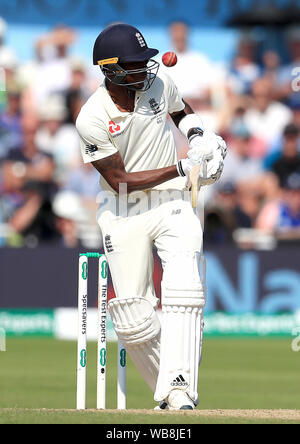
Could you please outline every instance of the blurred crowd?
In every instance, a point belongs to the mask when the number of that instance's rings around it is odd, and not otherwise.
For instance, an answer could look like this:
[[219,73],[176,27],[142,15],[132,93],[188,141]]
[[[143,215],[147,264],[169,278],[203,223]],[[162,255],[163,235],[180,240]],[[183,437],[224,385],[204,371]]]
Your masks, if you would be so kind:
[[25,63],[19,63],[13,50],[5,45],[5,34],[6,24],[0,20],[0,65],[5,71],[5,87],[0,95],[0,245],[35,247],[42,244],[59,244],[69,247],[84,246],[94,248],[101,246],[100,235],[95,216],[97,207],[96,199],[99,192],[99,173],[90,165],[82,165],[78,136],[74,123],[83,104],[101,82],[100,74],[97,70],[98,78],[89,70],[81,59],[70,56],[70,49],[78,37],[72,29],[60,26],[38,39],[35,45],[35,59]]
[[[276,50],[261,52],[258,41],[250,34],[243,34],[234,49],[232,60],[216,64],[200,53],[190,48],[188,26],[180,21],[169,26],[170,48],[178,54],[178,64],[167,71],[176,83],[184,98],[203,119],[205,127],[222,135],[228,143],[229,151],[221,181],[206,190],[206,242],[215,245],[234,243],[246,248],[273,247],[275,241],[293,241],[300,238],[300,76],[300,31],[300,27],[287,30],[285,40],[288,63],[282,61]],[[0,17],[0,246],[31,247],[47,244],[59,244],[69,247],[83,246],[97,249],[101,244],[100,234],[96,222],[97,196],[99,192],[99,173],[90,165],[82,165],[77,133],[74,124],[81,107],[102,81],[100,70],[96,71],[80,58],[71,56],[72,45],[80,36],[73,30],[60,25],[37,39],[34,49],[35,59],[23,63],[19,62],[13,48],[7,47],[5,38],[7,25]],[[173,125],[179,157],[184,157],[188,148],[186,141]]]

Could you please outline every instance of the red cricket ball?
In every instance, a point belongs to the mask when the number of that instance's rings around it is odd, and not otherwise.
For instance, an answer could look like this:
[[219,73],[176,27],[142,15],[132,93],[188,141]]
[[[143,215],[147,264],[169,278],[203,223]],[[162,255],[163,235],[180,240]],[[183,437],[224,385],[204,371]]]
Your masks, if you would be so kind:
[[176,54],[173,52],[168,52],[163,55],[162,60],[163,64],[167,67],[172,67],[176,65],[178,60]]

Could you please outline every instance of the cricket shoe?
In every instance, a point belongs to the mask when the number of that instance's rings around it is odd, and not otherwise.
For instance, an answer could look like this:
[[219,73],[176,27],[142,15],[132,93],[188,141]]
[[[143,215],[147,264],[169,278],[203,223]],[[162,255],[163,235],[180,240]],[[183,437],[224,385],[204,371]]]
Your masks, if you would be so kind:
[[158,406],[157,406],[153,409],[156,411],[160,411],[169,410],[169,407],[166,401],[161,401]]
[[193,410],[195,409],[195,405],[194,403],[184,391],[177,389],[173,390],[172,390],[168,398],[168,409],[171,410]]

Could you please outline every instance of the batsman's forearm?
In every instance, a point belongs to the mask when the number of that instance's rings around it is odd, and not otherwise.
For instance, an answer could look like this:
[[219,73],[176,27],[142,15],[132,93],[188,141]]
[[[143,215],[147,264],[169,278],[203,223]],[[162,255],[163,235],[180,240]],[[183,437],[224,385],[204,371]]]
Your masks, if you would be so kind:
[[110,156],[99,161],[92,162],[93,165],[113,189],[117,193],[119,193],[121,184],[126,184],[128,193],[150,189],[156,186],[173,179],[179,176],[176,165],[155,170],[136,172],[127,172],[123,160],[118,152]]
[[177,170],[176,165],[156,170],[146,171],[141,172],[127,173],[119,179],[116,188],[114,187],[115,191],[119,192],[119,185],[122,183],[126,183],[128,192],[129,193],[136,191],[141,191],[149,189],[168,181],[173,179],[179,176]]

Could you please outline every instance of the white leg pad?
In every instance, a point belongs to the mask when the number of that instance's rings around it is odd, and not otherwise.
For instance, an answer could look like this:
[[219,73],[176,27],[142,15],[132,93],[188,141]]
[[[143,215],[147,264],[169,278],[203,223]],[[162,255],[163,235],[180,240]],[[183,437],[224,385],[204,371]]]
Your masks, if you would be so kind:
[[159,371],[160,351],[160,333],[161,329],[160,322],[156,313],[151,304],[148,300],[141,298],[133,298],[129,299],[114,299],[109,302],[108,309],[115,328],[116,333],[121,342],[126,349],[135,365],[152,391],[155,391]]
[[195,307],[163,306],[163,312],[161,340],[161,351],[160,370],[154,400],[159,402],[167,398],[172,390],[177,389],[185,391],[193,401],[197,404],[198,400],[198,378],[199,364],[201,360],[202,340],[204,323],[203,322],[203,308],[199,307]]
[[162,310],[163,314],[162,323],[160,370],[154,399],[158,402],[167,399],[171,391],[177,389],[185,391],[194,402],[198,403],[198,395],[197,391],[199,366],[201,361],[203,329],[203,311],[206,300],[205,265],[205,257],[199,252],[189,251],[179,253],[169,254],[165,259],[164,274],[162,284]]

